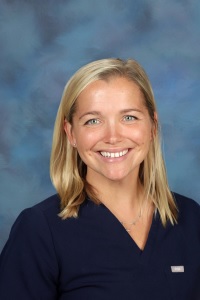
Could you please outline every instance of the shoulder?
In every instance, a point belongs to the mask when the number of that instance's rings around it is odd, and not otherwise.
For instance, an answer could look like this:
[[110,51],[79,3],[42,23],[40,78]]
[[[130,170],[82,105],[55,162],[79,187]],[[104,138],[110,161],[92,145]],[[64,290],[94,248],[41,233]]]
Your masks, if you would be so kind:
[[190,211],[197,211],[197,213],[198,213],[200,209],[200,205],[194,200],[190,198],[183,195],[181,195],[177,193],[172,193],[174,197],[176,203],[178,207],[181,211],[189,210]]
[[54,195],[33,206],[25,209],[20,213],[13,225],[11,229],[10,237],[18,235],[23,236],[23,235],[27,235],[31,230],[31,234],[33,238],[34,234],[38,233],[43,234],[41,233],[48,229],[48,223],[52,220],[59,220],[58,214],[60,210],[60,201],[58,195]]
[[57,241],[63,235],[70,237],[73,235],[74,230],[80,229],[84,220],[90,218],[92,214],[93,210],[93,205],[88,205],[89,200],[85,200],[81,206],[79,212],[79,218],[73,218],[73,217],[63,220],[59,215],[61,209],[60,204],[60,200],[59,195],[55,194],[33,206],[25,209],[21,212],[12,226],[9,239],[17,236],[21,239],[24,239],[26,235],[31,241],[48,239],[52,239],[53,241]]
[[51,228],[53,223],[61,221],[58,215],[59,211],[59,199],[57,195],[53,195],[47,199],[29,208],[27,208],[21,212],[15,221],[11,229],[9,237],[3,249],[1,256],[0,263],[7,265],[7,257],[11,257],[21,259],[21,262],[31,257],[35,257],[37,256],[42,258],[47,257],[46,249],[48,249],[48,254],[51,259],[55,261],[55,256]]
[[177,204],[179,219],[178,217],[178,222],[185,223],[195,224],[199,226],[200,228],[200,206],[197,202],[192,199],[185,196],[181,195],[177,193],[173,193],[174,199],[176,204]]
[[52,217],[55,216],[55,217],[59,214],[60,210],[60,200],[58,195],[56,194],[55,194],[42,201],[31,207],[24,209],[20,215],[24,216],[24,215],[28,216],[37,215],[39,218],[39,215],[44,215],[48,217]]
[[29,208],[35,211],[40,211],[45,213],[52,212],[52,211],[58,213],[59,213],[60,209],[60,199],[58,195],[56,194],[53,195],[49,197],[37,204]]

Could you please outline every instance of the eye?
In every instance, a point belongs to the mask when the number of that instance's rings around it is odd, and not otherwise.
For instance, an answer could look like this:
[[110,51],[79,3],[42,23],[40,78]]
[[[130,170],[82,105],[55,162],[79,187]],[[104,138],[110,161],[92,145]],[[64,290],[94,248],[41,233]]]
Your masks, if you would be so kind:
[[91,119],[87,121],[86,121],[84,125],[97,125],[101,122],[99,120],[94,118],[95,119]]
[[123,117],[124,121],[129,122],[136,120],[137,120],[137,117],[131,115],[127,115]]

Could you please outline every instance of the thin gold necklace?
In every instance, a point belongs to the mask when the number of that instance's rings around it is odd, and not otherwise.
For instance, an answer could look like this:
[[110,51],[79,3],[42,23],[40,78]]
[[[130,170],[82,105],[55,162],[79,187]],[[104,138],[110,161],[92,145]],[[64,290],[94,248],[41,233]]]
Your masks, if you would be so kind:
[[[141,206],[140,211],[138,215],[132,222],[128,222],[120,221],[120,222],[124,227],[127,232],[130,232],[133,225],[134,227],[136,224],[142,216],[142,208]],[[130,225],[128,228],[124,225],[126,224]]]

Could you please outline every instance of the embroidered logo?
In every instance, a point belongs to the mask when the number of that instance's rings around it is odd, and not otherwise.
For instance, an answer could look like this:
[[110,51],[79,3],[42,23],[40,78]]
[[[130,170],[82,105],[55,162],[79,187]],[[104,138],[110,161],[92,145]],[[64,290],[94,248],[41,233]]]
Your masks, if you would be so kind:
[[184,271],[184,266],[171,266],[171,269],[172,273],[183,273]]

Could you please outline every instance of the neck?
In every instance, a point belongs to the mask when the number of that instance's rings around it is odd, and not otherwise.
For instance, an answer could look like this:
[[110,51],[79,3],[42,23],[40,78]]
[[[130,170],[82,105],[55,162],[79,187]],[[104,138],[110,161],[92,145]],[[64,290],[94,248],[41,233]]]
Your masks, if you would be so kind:
[[116,181],[104,179],[99,180],[95,180],[95,182],[92,181],[94,180],[89,180],[89,178],[87,178],[88,182],[93,186],[97,192],[99,200],[108,207],[113,208],[119,209],[126,210],[126,209],[131,210],[141,206],[141,201],[143,201],[143,189],[138,177],[136,178],[127,178],[121,181]]

